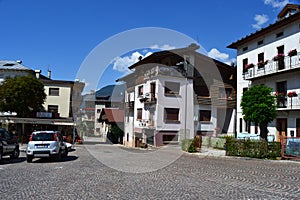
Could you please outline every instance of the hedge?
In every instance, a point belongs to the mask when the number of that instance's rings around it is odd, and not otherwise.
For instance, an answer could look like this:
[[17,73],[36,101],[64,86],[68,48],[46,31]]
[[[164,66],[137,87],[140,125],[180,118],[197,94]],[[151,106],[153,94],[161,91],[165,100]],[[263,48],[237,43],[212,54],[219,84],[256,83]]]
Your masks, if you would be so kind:
[[226,138],[225,148],[226,150],[226,155],[229,156],[239,156],[243,157],[260,158],[265,158],[274,159],[281,156],[281,147],[280,142],[270,142],[258,140],[252,140],[248,139],[242,140],[238,140],[234,138]]

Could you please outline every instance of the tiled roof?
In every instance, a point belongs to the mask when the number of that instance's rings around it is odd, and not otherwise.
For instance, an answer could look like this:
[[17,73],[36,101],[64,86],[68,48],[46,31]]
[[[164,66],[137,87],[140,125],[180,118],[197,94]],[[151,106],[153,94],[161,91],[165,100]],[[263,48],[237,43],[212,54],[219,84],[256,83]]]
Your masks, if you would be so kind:
[[32,71],[30,68],[28,68],[21,64],[21,62],[15,61],[4,60],[0,60],[0,70],[17,70]]
[[114,108],[104,108],[103,110],[105,113],[106,118],[108,121],[109,122],[124,122],[124,110],[122,110]]

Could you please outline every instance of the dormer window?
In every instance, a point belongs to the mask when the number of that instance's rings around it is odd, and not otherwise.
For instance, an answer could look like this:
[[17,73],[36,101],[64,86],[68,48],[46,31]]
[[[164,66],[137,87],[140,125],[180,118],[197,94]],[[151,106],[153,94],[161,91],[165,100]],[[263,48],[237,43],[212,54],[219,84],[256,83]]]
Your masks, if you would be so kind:
[[262,40],[258,41],[257,44],[258,46],[263,44],[265,42]]
[[299,5],[295,4],[287,4],[278,15],[277,17],[279,21],[280,20],[281,20],[291,16],[292,15],[299,11]]
[[276,34],[276,38],[283,36],[283,32],[280,32]]

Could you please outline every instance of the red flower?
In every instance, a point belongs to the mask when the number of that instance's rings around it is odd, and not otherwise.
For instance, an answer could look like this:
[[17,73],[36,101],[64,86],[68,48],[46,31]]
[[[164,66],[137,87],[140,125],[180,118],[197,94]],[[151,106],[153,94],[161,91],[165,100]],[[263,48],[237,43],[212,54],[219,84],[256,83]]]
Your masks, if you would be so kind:
[[287,96],[290,97],[297,97],[298,96],[296,92],[294,91],[292,91],[288,93]]

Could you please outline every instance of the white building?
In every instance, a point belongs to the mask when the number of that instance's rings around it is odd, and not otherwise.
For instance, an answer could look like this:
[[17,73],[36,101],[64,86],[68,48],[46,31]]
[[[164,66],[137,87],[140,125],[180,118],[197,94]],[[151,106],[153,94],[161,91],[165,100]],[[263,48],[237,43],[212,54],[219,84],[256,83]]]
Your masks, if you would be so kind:
[[[300,80],[299,82],[300,72],[299,54],[300,48],[300,18],[299,5],[291,4],[287,4],[278,15],[278,20],[273,24],[256,32],[246,36],[239,40],[229,45],[228,48],[232,48],[237,50],[237,132],[259,133],[259,129],[257,125],[243,120],[242,110],[240,105],[243,92],[253,85],[259,85],[263,84],[269,87],[273,88],[274,94],[279,94],[278,99],[278,117],[268,126],[269,135],[273,135],[278,142],[280,136],[290,136],[292,135],[300,137]],[[294,92],[299,95],[292,97],[288,97],[289,92]]]
[[[170,51],[157,52],[141,60],[128,68],[134,72],[118,80],[126,82],[127,88],[125,95],[125,115],[124,144],[127,146],[133,146],[137,147],[144,143],[156,146],[172,143],[177,143],[184,139],[191,139],[197,134],[216,134],[227,133],[234,134],[235,98],[234,80],[235,72],[235,68],[211,59],[194,51],[199,47],[195,45],[190,45],[189,47]],[[222,80],[230,80],[230,76],[232,80],[227,83]]]

